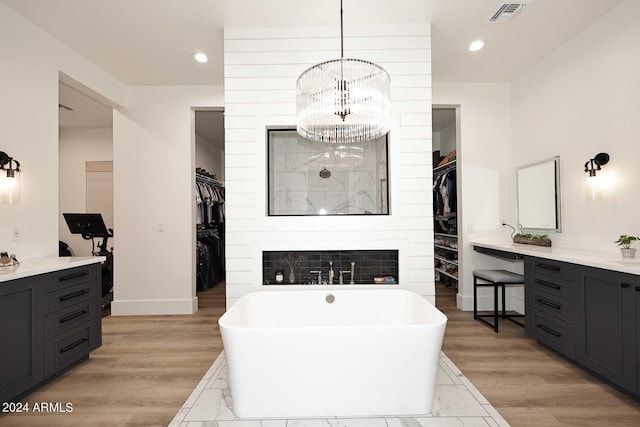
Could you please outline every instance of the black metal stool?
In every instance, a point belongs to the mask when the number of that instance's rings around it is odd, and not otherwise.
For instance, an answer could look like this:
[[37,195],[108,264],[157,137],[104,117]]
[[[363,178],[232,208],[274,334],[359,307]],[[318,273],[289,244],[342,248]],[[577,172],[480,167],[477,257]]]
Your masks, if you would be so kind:
[[[505,289],[506,285],[524,285],[524,275],[504,270],[473,270],[474,284],[474,318],[493,328],[496,333],[498,332],[498,320],[499,316],[498,299],[498,288],[502,286],[502,319],[508,319],[524,328],[524,324],[512,319],[525,316],[521,314],[506,314],[506,308]],[[479,315],[477,308],[477,287],[487,287],[491,285],[494,289],[494,310],[493,314],[487,314]],[[494,323],[492,324],[483,318],[493,317]],[[478,283],[478,279],[480,279],[489,283]]]

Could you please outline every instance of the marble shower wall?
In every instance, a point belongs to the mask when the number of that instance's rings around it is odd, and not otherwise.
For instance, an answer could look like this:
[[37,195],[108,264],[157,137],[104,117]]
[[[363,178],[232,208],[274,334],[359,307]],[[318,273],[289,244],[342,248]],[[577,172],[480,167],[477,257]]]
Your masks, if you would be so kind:
[[[387,191],[387,143],[386,136],[361,144],[324,144],[310,141],[298,136],[295,130],[269,130],[269,215],[293,215],[388,214]],[[320,173],[324,168],[330,172],[330,177],[322,178]]]

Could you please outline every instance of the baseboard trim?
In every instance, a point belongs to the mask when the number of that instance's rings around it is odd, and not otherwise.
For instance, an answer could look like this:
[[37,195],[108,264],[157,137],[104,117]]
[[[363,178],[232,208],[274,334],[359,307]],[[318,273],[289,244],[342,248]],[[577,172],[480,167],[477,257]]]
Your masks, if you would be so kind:
[[192,314],[196,312],[198,308],[198,297],[193,297],[192,299],[178,300],[119,300],[115,299],[111,304],[111,315],[116,316],[143,315],[177,315]]

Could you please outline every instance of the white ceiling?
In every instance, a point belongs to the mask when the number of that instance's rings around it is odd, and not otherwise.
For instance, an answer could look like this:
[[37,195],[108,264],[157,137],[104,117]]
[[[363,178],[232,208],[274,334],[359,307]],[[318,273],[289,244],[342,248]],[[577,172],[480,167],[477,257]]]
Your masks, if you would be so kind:
[[[127,85],[223,85],[223,27],[228,26],[302,26],[339,24],[339,0],[299,0],[0,0],[38,26]],[[503,2],[499,0],[344,0],[344,25],[360,23],[381,23],[431,22],[432,40],[432,70],[434,82],[509,82],[624,0],[520,0],[528,3],[522,13],[509,23],[498,24],[487,21]],[[75,112],[60,111],[60,127],[110,126],[111,114],[99,104],[91,111],[92,104],[64,84],[61,88],[61,102],[75,105]],[[471,54],[467,48],[470,42],[479,38],[485,40],[485,49]],[[196,63],[191,56],[197,51],[203,51],[211,58],[207,64]]]
[[[126,84],[177,85],[190,84],[223,85],[223,27],[228,26],[278,26],[339,25],[339,0],[299,0],[0,0],[52,35]],[[624,0],[528,0],[528,6],[511,23],[491,24],[488,19],[502,2],[498,0],[344,0],[344,15],[345,27],[352,23],[382,23],[432,22],[432,53],[433,81],[438,82],[508,82],[588,26]],[[467,50],[468,43],[477,38],[485,39],[486,47],[481,52],[471,53]],[[196,50],[209,54],[210,61],[206,64],[196,63],[191,57]]]

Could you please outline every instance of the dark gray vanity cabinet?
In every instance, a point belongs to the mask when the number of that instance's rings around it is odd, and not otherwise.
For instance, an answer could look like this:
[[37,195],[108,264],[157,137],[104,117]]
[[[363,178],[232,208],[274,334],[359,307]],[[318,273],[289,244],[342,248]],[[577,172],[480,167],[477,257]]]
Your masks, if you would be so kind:
[[0,402],[4,402],[41,382],[44,378],[44,357],[43,324],[37,320],[43,317],[43,300],[42,295],[43,281],[37,277],[22,279],[0,283],[0,342],[2,346],[0,353]]
[[525,325],[527,333],[539,341],[570,358],[575,356],[575,320],[577,285],[574,280],[577,266],[556,261],[529,257],[525,257],[525,264],[526,320]]
[[[640,359],[640,277],[636,277],[634,290],[635,314],[636,343],[636,356],[637,360]],[[640,362],[639,360],[636,368],[637,378],[637,385],[638,389],[636,395],[640,396]]]
[[637,338],[636,331],[637,317],[636,312],[640,307],[636,307],[636,283],[636,276],[623,273],[587,267],[581,267],[579,276],[580,282],[577,308],[578,306],[576,345],[576,361],[587,368],[634,394],[638,392],[638,381]]
[[0,283],[0,340],[2,347],[0,354],[0,402],[16,399],[46,380],[88,357],[89,353],[101,345],[101,302],[100,265],[96,263]]
[[525,256],[526,333],[540,342],[636,396],[640,396],[640,307],[640,276],[552,260]]

